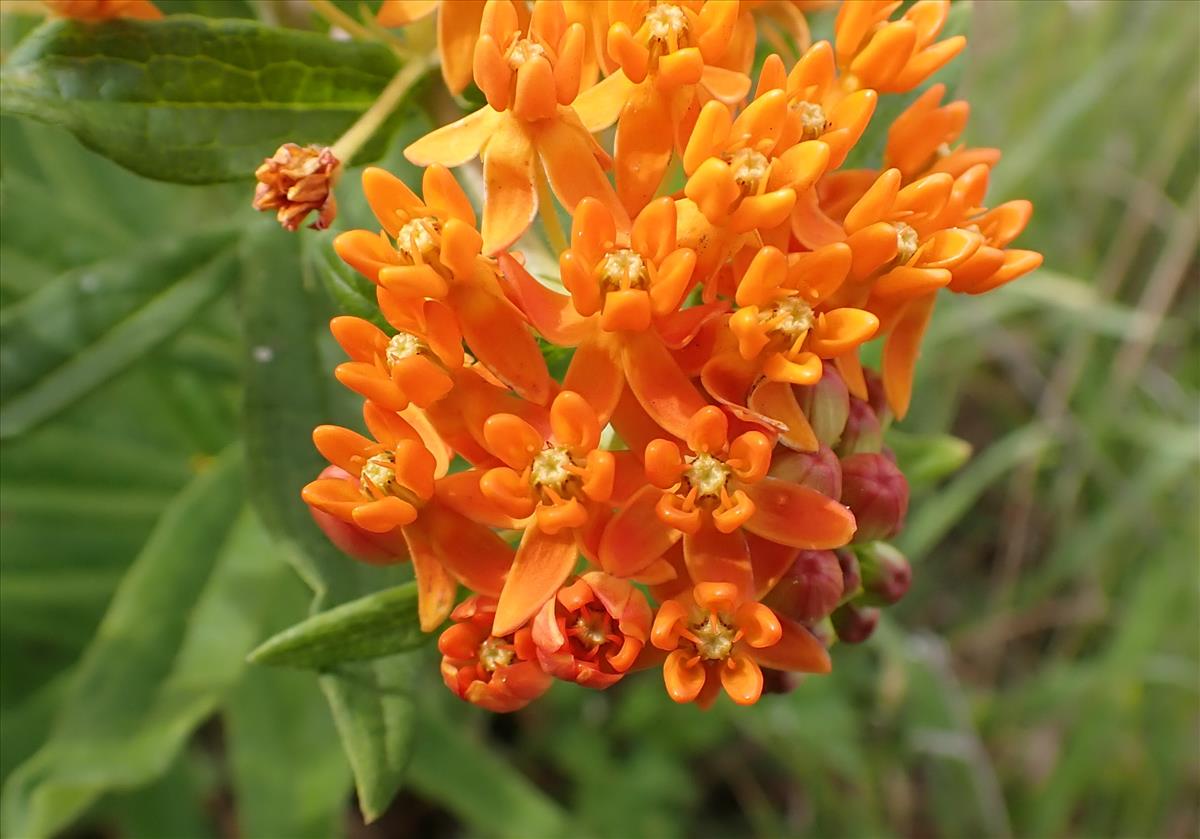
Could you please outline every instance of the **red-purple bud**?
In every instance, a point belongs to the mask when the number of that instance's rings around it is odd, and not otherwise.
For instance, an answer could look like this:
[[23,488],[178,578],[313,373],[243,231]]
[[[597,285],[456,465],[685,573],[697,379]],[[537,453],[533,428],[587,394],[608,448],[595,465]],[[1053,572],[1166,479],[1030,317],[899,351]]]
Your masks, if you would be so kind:
[[909,590],[912,580],[912,569],[906,557],[896,548],[886,542],[877,542],[861,550],[860,565],[865,596],[863,602],[872,605],[883,606],[897,603]]
[[880,615],[879,609],[871,607],[860,607],[850,604],[845,604],[832,613],[832,622],[839,639],[847,644],[857,644],[866,641],[873,633],[878,623]]
[[861,576],[858,558],[853,551],[846,549],[840,549],[835,552],[843,577],[843,597],[852,596],[860,590],[861,584]]
[[843,575],[838,558],[831,550],[805,550],[800,551],[791,567],[763,600],[766,605],[779,614],[800,622],[807,623],[818,621],[833,611],[841,600],[843,592]]
[[800,452],[781,448],[773,455],[769,475],[811,488],[833,499],[840,499],[842,491],[841,465],[836,454],[825,444],[817,452]]
[[878,453],[859,453],[845,458],[841,461],[843,481],[841,500],[855,515],[857,526],[854,543],[862,543],[893,537],[902,529],[907,512],[909,497],[908,482],[895,464],[885,455]]
[[833,446],[841,438],[849,410],[849,394],[845,383],[837,369],[831,362],[824,362],[821,381],[811,386],[796,387],[795,391],[797,399],[819,442],[826,446]]
[[801,678],[800,674],[789,671],[785,671],[768,668],[762,668],[763,683],[762,694],[789,694],[797,688]]
[[849,411],[847,421],[840,441],[837,447],[838,454],[843,457],[861,453],[877,453],[881,451],[883,443],[882,427],[876,413],[868,402],[852,398],[849,401]]

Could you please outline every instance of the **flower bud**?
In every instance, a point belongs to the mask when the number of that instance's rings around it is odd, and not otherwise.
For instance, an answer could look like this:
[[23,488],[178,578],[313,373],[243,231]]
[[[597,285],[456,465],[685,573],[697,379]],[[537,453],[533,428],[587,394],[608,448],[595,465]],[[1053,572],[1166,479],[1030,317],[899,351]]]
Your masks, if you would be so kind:
[[868,396],[867,401],[882,426],[886,426],[891,421],[892,416],[886,395],[883,380],[879,373],[869,368],[864,368],[864,376],[867,386]]
[[793,564],[776,585],[763,599],[763,603],[777,613],[800,622],[809,623],[818,621],[833,611],[840,601],[843,593],[843,575],[838,558],[831,550],[805,550],[799,552]]
[[763,683],[762,694],[789,694],[799,686],[802,676],[798,673],[770,668],[762,668]]
[[254,173],[258,181],[252,207],[261,211],[276,209],[277,221],[289,231],[295,231],[311,211],[318,211],[318,218],[310,227],[320,230],[327,228],[336,217],[337,207],[333,189],[341,173],[341,166],[331,149],[314,146],[303,147],[287,142],[270,158],[265,159]]
[[852,398],[849,401],[849,412],[844,431],[837,447],[838,454],[843,457],[861,453],[877,453],[881,451],[883,442],[882,426],[874,410],[869,402]]
[[820,443],[826,446],[834,446],[840,438],[847,420],[850,398],[846,385],[835,365],[829,362],[824,362],[822,377],[818,383],[811,386],[797,387],[795,392],[799,403],[815,434]]
[[894,604],[902,598],[910,587],[912,579],[912,568],[905,556],[896,548],[886,542],[877,542],[868,546],[860,552],[860,565],[865,596],[863,603],[881,606]]
[[858,558],[853,551],[846,549],[840,549],[835,552],[843,577],[843,599],[848,599],[858,593],[861,587],[861,573]]
[[[350,557],[374,565],[386,565],[398,563],[408,559],[408,549],[400,528],[384,533],[373,533],[310,505],[310,513],[314,521],[336,547]],[[335,466],[329,466],[320,473],[320,478],[336,478],[351,481],[356,488],[359,482],[345,471]]]
[[454,623],[439,636],[438,649],[442,654],[441,673],[448,688],[462,699],[492,712],[505,713],[520,709],[547,690],[553,679],[538,666],[530,627],[522,627],[512,634],[499,637],[491,635],[496,608],[496,599],[474,595],[457,606],[450,615]]
[[880,610],[872,607],[862,607],[851,604],[845,604],[833,612],[832,617],[833,625],[839,639],[847,644],[857,644],[866,641],[873,633],[878,623],[880,615]]
[[779,447],[773,455],[769,475],[813,489],[833,499],[840,499],[842,491],[841,465],[833,450],[823,444],[817,452],[800,452]]
[[843,481],[841,500],[854,513],[858,527],[854,538],[855,544],[893,537],[902,529],[907,511],[909,496],[908,482],[896,465],[882,453],[861,453],[849,456],[841,461]]

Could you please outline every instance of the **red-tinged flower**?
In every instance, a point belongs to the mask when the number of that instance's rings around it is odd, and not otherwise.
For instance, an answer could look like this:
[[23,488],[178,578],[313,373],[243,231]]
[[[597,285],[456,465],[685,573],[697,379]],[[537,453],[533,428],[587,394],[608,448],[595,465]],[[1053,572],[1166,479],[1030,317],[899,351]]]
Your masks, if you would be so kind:
[[637,659],[648,640],[652,613],[644,595],[629,582],[600,572],[588,572],[559,590],[539,611],[532,622],[532,637],[537,649],[537,658],[543,670],[557,678],[598,689],[607,688],[621,679]]
[[779,615],[807,624],[819,621],[835,610],[842,599],[844,578],[837,556],[831,551],[800,551],[791,566],[776,585],[763,599],[763,603]]
[[735,703],[743,705],[755,704],[762,693],[763,683],[762,666],[783,670],[826,674],[831,668],[829,656],[823,645],[803,627],[778,616],[763,604],[750,600],[733,584],[705,582],[696,584],[692,590],[665,602],[660,606],[651,630],[651,641],[654,646],[669,653],[663,667],[664,681],[670,698],[679,703],[694,702],[708,708],[722,687]]
[[404,151],[408,160],[422,167],[436,163],[452,167],[482,157],[486,197],[482,229],[484,254],[494,255],[507,249],[525,232],[538,212],[537,165],[543,167],[553,193],[570,212],[587,195],[602,201],[625,224],[626,214],[603,171],[611,162],[571,107],[581,86],[586,36],[582,23],[569,23],[559,0],[536,0],[528,27],[523,30],[512,0],[487,0],[473,57],[474,79],[487,98],[487,106],[416,141]]
[[829,150],[828,170],[833,170],[840,166],[864,132],[876,108],[878,96],[872,88],[858,86],[858,81],[838,76],[833,50],[828,42],[822,40],[808,49],[790,71],[786,71],[782,60],[776,55],[768,56],[760,73],[757,94],[761,98],[767,91],[780,90],[785,92],[787,107],[783,124],[780,128],[780,143],[789,145],[818,140],[825,143]]
[[677,247],[675,202],[666,197],[657,199],[639,213],[628,236],[620,231],[615,220],[600,203],[586,198],[575,211],[571,247],[560,256],[561,279],[571,296],[555,293],[529,275],[519,263],[507,256],[499,260],[516,298],[536,329],[554,344],[577,347],[563,382],[564,388],[579,393],[596,410],[602,424],[610,418],[626,385],[653,420],[671,434],[681,434],[689,416],[706,403],[669,351],[688,343],[707,320],[721,313],[725,303],[678,309],[691,279],[696,256],[690,249]]
[[496,534],[462,516],[437,495],[438,481],[444,470],[413,426],[396,415],[368,402],[364,406],[364,419],[373,439],[337,426],[318,426],[313,435],[315,445],[324,457],[347,474],[348,478],[321,477],[305,486],[301,494],[306,504],[369,533],[401,536],[407,545],[418,585],[420,621],[423,629],[430,632],[443,621],[453,605],[458,580],[479,593],[498,595],[505,575],[514,560],[512,551]]
[[726,105],[715,101],[707,103],[700,113],[683,155],[683,168],[688,177],[684,192],[711,224],[735,234],[777,227],[787,219],[795,203],[797,194],[808,190],[824,172],[830,158],[830,148],[820,140],[798,142],[798,138],[782,138],[781,133],[788,111],[786,94],[780,90],[768,90],[761,94],[734,119]]
[[536,651],[530,628],[522,628],[513,633],[497,635],[492,631],[497,602],[492,598],[474,595],[457,606],[450,615],[454,624],[443,632],[438,641],[438,647],[443,656],[441,670],[444,682],[450,690],[462,699],[492,712],[506,713],[518,710],[545,692],[552,683],[552,677],[541,669],[536,659]]
[[853,516],[845,507],[815,490],[766,475],[770,466],[772,443],[759,431],[748,431],[729,442],[727,418],[720,408],[708,405],[691,417],[685,436],[689,450],[685,455],[675,442],[659,438],[645,448],[645,470],[651,485],[635,493],[608,525],[600,542],[599,560],[605,570],[618,576],[633,576],[652,565],[682,536],[684,561],[693,582],[731,582],[748,594],[756,590],[757,578],[747,533],[792,548],[834,548],[848,543],[855,529]]
[[341,164],[331,149],[318,146],[302,147],[293,143],[286,143],[260,165],[255,172],[257,183],[252,206],[259,211],[276,210],[277,220],[285,229],[294,232],[311,212],[318,212],[317,220],[310,226],[319,230],[327,228],[337,216],[337,204],[333,190],[341,174]]
[[44,4],[56,15],[81,21],[96,22],[120,18],[151,20],[162,18],[163,14],[150,0],[43,0]]
[[411,403],[425,409],[447,395],[453,387],[455,371],[462,368],[464,357],[459,329],[452,311],[444,304],[435,300],[426,300],[410,305],[383,287],[378,292],[382,312],[397,332],[390,336],[374,324],[361,318],[342,316],[333,319],[329,326],[335,338],[352,360],[338,365],[334,373],[341,383],[387,410],[403,412]]
[[824,370],[823,359],[856,359],[859,346],[874,335],[879,322],[871,312],[827,302],[834,298],[852,262],[848,245],[836,243],[812,252],[788,256],[774,247],[761,248],[743,272],[734,297],[740,308],[729,317],[730,336],[724,348],[720,344],[700,375],[708,392],[740,418],[779,430],[783,444],[802,451],[814,451],[820,443],[800,405],[794,386],[813,386],[821,380]]
[[[437,51],[445,84],[455,94],[462,93],[472,80],[472,59],[486,0],[383,0],[376,17],[377,22],[383,27],[404,27],[437,11]],[[520,12],[525,10],[522,4],[517,7]]]
[[946,23],[951,0],[920,0],[908,9],[899,20],[889,21],[890,15],[901,5],[900,0],[856,0],[842,4],[835,25],[837,62],[843,73],[854,77],[861,86],[888,93],[902,93],[913,89],[952,59],[965,47],[966,37],[957,36],[934,42]]
[[[465,194],[447,168],[434,165],[425,170],[422,182],[423,199],[414,194],[402,181],[381,168],[367,168],[363,175],[364,194],[384,230],[378,234],[359,229],[340,234],[333,245],[342,260],[391,293],[379,300],[398,328],[413,332],[404,323],[422,325],[421,299],[428,297],[442,301],[451,310],[471,352],[502,381],[530,401],[543,405],[551,395],[550,381],[543,357],[524,317],[506,297],[499,283],[496,262],[480,256],[481,238],[475,227],[475,214]],[[449,335],[444,325],[435,327],[440,335]]]
[[732,106],[748,93],[751,81],[744,74],[718,66],[730,46],[738,18],[738,3],[721,0],[676,0],[672,2],[634,2],[609,4],[610,25],[607,35],[607,54],[620,69],[579,96],[575,106],[587,130],[597,132],[617,122],[615,164],[617,192],[632,217],[653,199],[662,182],[675,150],[683,151],[701,107],[711,99]]

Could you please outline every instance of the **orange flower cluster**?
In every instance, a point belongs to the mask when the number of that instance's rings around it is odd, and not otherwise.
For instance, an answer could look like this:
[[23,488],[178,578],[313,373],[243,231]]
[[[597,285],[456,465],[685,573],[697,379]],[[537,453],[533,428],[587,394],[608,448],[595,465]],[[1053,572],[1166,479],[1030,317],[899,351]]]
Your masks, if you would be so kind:
[[[838,11],[835,43],[808,44],[801,4],[687,0],[590,3],[554,0],[435,3],[387,0],[379,22],[398,26],[437,9],[445,80],[458,92],[473,78],[488,104],[410,145],[405,154],[425,171],[420,195],[380,168],[365,171],[362,187],[382,229],[345,232],[334,241],[339,256],[377,285],[380,320],[335,317],[331,329],[349,359],[335,370],[340,382],[363,396],[367,436],[341,427],[320,426],[313,439],[332,466],[302,491],[317,520],[339,546],[368,562],[412,560],[423,630],[453,624],[439,636],[444,682],[459,697],[497,712],[520,709],[557,679],[605,689],[634,669],[659,667],[672,699],[709,705],[722,690],[737,704],[758,701],[767,670],[827,673],[830,643],[865,639],[882,607],[902,597],[911,576],[905,559],[884,542],[904,525],[908,486],[882,441],[883,427],[909,407],[914,365],[939,290],[978,295],[1038,266],[1040,255],[1008,247],[1030,218],[1028,201],[984,207],[989,172],[999,153],[960,145],[968,107],[931,85],[889,127],[881,171],[841,168],[871,121],[879,96],[913,91],[964,48],[962,37],[940,39],[949,0],[920,0],[893,20],[899,1],[856,0]],[[557,214],[550,196],[573,218],[568,245],[558,253],[556,274],[514,249],[537,217]],[[773,54],[750,76],[759,24],[806,47],[792,67]],[[481,158],[484,191],[481,220],[450,169]],[[551,377],[538,338],[572,353],[561,383]],[[882,340],[882,371],[864,370],[859,348]],[[610,150],[595,135],[615,124]],[[472,594],[456,606],[460,584]]]

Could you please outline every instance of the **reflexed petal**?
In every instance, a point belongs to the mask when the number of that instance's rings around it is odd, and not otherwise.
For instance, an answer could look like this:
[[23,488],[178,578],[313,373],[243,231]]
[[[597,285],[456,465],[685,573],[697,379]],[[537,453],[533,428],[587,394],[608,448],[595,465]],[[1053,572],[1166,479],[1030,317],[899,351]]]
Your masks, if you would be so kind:
[[472,57],[475,43],[479,35],[481,19],[485,3],[481,0],[456,0],[452,3],[442,3],[437,21],[438,51],[441,57],[442,73],[448,88],[455,94],[461,93],[472,81]]
[[589,132],[595,133],[609,127],[616,121],[635,86],[626,76],[623,71],[619,70],[578,95],[572,105],[578,117]]
[[593,329],[591,322],[579,316],[572,305],[570,297],[553,291],[530,275],[510,254],[499,254],[498,261],[505,278],[514,292],[522,310],[528,317],[533,327],[552,343],[567,346],[577,346]]
[[474,355],[502,381],[525,398],[537,404],[544,404],[550,396],[550,379],[544,356],[519,311],[506,299],[495,294],[468,287],[455,287],[448,300],[458,316],[464,338]]
[[931,316],[936,298],[934,294],[908,303],[885,340],[883,352],[882,371],[885,391],[889,405],[898,419],[903,419],[909,406],[916,361],[919,354],[921,341]]
[[400,27],[433,13],[439,5],[439,0],[384,0],[379,9],[376,22],[385,27]]
[[729,533],[719,532],[706,515],[697,534],[683,536],[684,560],[690,577],[697,585],[711,583],[726,583],[737,589],[735,600],[752,596],[754,589],[753,574],[748,546],[744,534],[739,530]]
[[595,412],[600,423],[607,423],[614,411],[624,388],[624,374],[617,356],[619,349],[610,342],[597,336],[580,344],[572,358],[563,382],[563,388],[578,393]]
[[538,204],[535,186],[536,154],[532,139],[523,124],[513,116],[509,115],[496,123],[483,149],[485,191],[484,214],[482,226],[483,250],[486,255],[493,255],[508,248],[528,229],[537,212]]
[[820,641],[804,626],[784,618],[779,618],[782,634],[778,642],[769,647],[755,650],[753,655],[761,665],[780,670],[823,674],[831,671],[832,665],[828,652]]
[[411,558],[418,591],[418,613],[422,632],[432,632],[443,623],[453,608],[458,584],[441,564],[430,543],[425,528],[410,526],[403,529]]
[[662,556],[681,537],[679,532],[664,525],[656,514],[656,505],[663,492],[655,487],[646,485],[633,495],[625,506],[621,508],[605,530],[600,542],[599,559],[604,570],[618,577],[628,577],[638,574]]
[[819,442],[809,422],[797,400],[793,384],[768,380],[762,383],[751,392],[747,400],[747,407],[782,424],[786,428],[780,431],[780,442],[790,448],[804,452],[816,451],[819,447]]
[[667,104],[653,84],[645,84],[634,90],[621,113],[617,128],[614,151],[617,191],[623,204],[631,214],[637,213],[653,198],[665,174],[673,153],[673,129]]
[[774,587],[795,562],[799,549],[779,544],[750,533],[746,534],[754,577],[755,590],[750,596],[758,600]]
[[525,533],[499,598],[493,631],[497,635],[506,635],[516,630],[537,612],[555,593],[574,569],[578,555],[574,532],[568,529],[553,535],[546,534],[540,528],[530,527]]
[[428,524],[431,541],[442,564],[464,585],[478,593],[493,596],[500,594],[505,575],[513,562],[513,551],[502,538],[485,526],[477,524],[435,501],[425,505],[420,517]]
[[485,107],[428,134],[408,146],[404,151],[405,157],[416,166],[428,166],[436,163],[452,168],[463,164],[479,155],[480,150],[496,131],[502,115],[489,106]]
[[627,384],[648,414],[665,429],[676,436],[684,437],[688,419],[707,403],[679,367],[666,348],[656,336],[646,333],[631,333],[625,338],[623,346],[623,365]]
[[482,524],[503,529],[511,529],[518,526],[517,520],[503,512],[480,491],[481,470],[469,469],[448,475],[438,480],[435,487],[435,495],[438,500],[456,512]]
[[833,549],[849,543],[855,531],[854,516],[839,502],[809,488],[771,477],[742,488],[755,504],[756,512],[743,526],[751,532],[778,543],[804,549]]
[[715,66],[709,65],[704,67],[701,79],[701,84],[709,94],[726,105],[733,105],[739,102],[749,93],[751,82],[750,77],[742,73]]
[[629,220],[610,183],[594,153],[594,140],[568,106],[559,108],[558,117],[538,124],[534,130],[534,139],[552,190],[567,211],[572,213],[583,198],[588,197],[598,200],[607,208],[620,227],[628,228]]

